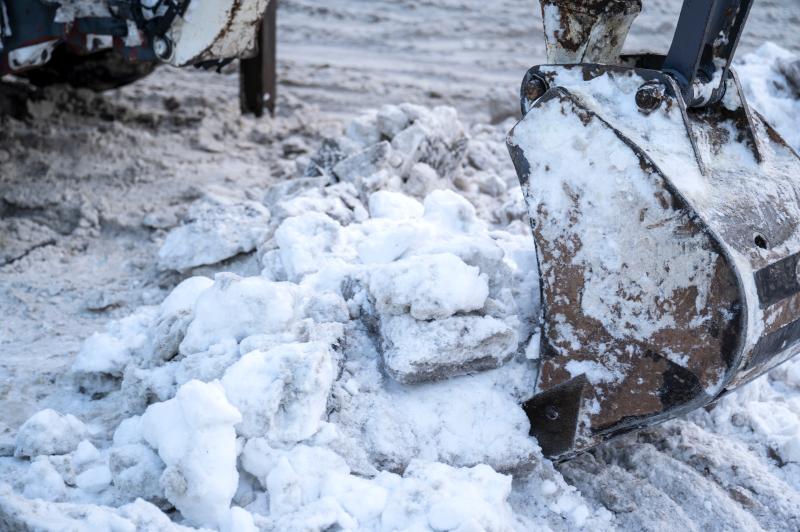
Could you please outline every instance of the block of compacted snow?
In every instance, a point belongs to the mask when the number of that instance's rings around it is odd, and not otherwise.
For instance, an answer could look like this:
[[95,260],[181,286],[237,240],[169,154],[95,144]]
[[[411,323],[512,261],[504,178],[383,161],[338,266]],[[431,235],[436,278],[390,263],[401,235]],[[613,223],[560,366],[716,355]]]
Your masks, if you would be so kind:
[[120,377],[130,358],[130,349],[123,339],[105,332],[95,332],[84,341],[72,367],[73,371],[79,373],[101,373]]
[[160,305],[158,314],[148,334],[149,349],[145,350],[145,356],[148,362],[158,365],[173,358],[178,352],[179,347],[193,318],[193,306],[201,293],[213,285],[213,281],[207,277],[195,276],[187,279],[180,283]]
[[455,468],[444,464],[414,460],[409,465],[402,478],[385,472],[376,478],[376,483],[383,485],[389,492],[386,506],[381,517],[382,530],[434,530],[438,531],[497,530],[516,530],[519,524],[508,501],[512,488],[512,477],[497,473],[488,466],[483,464],[468,468]]
[[52,464],[47,456],[40,456],[34,460],[23,478],[24,488],[22,494],[26,497],[33,499],[40,499],[48,501],[59,501],[64,499],[66,494],[67,489],[64,481],[62,477]]
[[220,528],[221,532],[259,532],[260,527],[256,525],[254,517],[250,512],[240,507],[233,507],[225,520],[221,523]]
[[326,408],[328,397],[334,377],[334,370],[328,346],[320,342],[285,344],[266,351],[254,351],[245,355],[227,370],[222,380],[228,399],[242,414],[242,423],[237,426],[237,433],[248,438],[264,437],[271,441],[294,443],[312,436],[320,427]]
[[263,205],[255,201],[208,198],[194,203],[189,210],[183,224],[169,232],[159,252],[159,268],[184,271],[198,266],[214,264],[239,254],[253,251],[267,233],[270,211]]
[[96,493],[102,491],[108,487],[112,479],[111,472],[106,465],[101,464],[94,466],[79,474],[75,479],[77,487],[87,492]]
[[300,444],[288,449],[271,448],[264,439],[256,438],[248,440],[241,454],[241,462],[244,469],[256,477],[268,491],[270,516],[274,520],[274,530],[326,530],[330,529],[361,530],[375,530],[386,501],[386,490],[373,481],[352,475],[349,466],[342,457],[327,448]]
[[421,160],[426,149],[429,149],[429,131],[421,124],[415,123],[399,132],[392,140],[391,146],[393,150],[403,158],[403,164],[400,170],[401,174],[406,175],[413,164]]
[[192,525],[217,529],[223,520],[227,519],[231,501],[238,486],[237,458],[235,425],[241,421],[241,414],[227,401],[223,388],[218,382],[206,383],[194,380],[184,384],[173,399],[149,406],[142,418],[142,434],[148,444],[155,449],[166,467],[159,481],[166,497]]
[[187,355],[204,351],[217,344],[228,341],[238,342],[249,336],[257,334],[272,334],[286,331],[297,316],[296,286],[285,283],[275,283],[261,277],[243,277],[230,273],[216,274],[214,284],[199,295],[193,309],[193,318],[180,345],[180,354]]
[[304,276],[317,272],[328,257],[335,254],[335,248],[340,244],[342,226],[327,215],[315,212],[309,212],[304,215],[288,218],[275,230],[274,241],[279,248],[278,255],[289,281],[300,282]]
[[72,463],[75,468],[84,469],[86,466],[94,464],[102,460],[102,456],[96,447],[89,440],[83,440],[78,445],[76,449],[72,454]]
[[392,168],[392,145],[386,141],[382,141],[367,147],[337,163],[332,170],[335,176],[342,181],[354,183],[359,183],[383,170],[387,170]]
[[20,428],[16,437],[14,456],[19,457],[33,457],[41,455],[57,455],[70,453],[77,448],[81,441],[89,437],[88,430],[84,424],[74,416],[69,414],[63,415],[51,409],[46,409],[38,412],[28,419]]
[[157,309],[153,307],[143,307],[131,315],[108,324],[105,331],[95,333],[84,341],[71,367],[81,392],[91,396],[97,395],[101,397],[113,390],[119,389],[120,383],[126,368],[140,354],[147,350],[148,332],[157,314]]
[[369,213],[372,218],[386,218],[394,220],[403,220],[423,217],[424,208],[420,202],[409,196],[396,192],[380,190],[373,193],[369,198]]
[[150,501],[163,500],[164,492],[160,485],[160,478],[165,468],[164,463],[155,452],[143,443],[132,443],[112,447],[109,454],[109,467],[113,483],[120,491],[133,498],[140,498]]
[[459,312],[468,312],[480,309],[484,306],[489,293],[488,280],[486,274],[481,274],[479,268],[467,265],[456,255],[449,253],[413,256],[385,265],[372,271],[369,280],[370,293],[374,297],[376,308],[381,315],[402,315],[408,313],[417,320],[426,320],[447,318]]
[[[273,224],[291,217],[300,216],[311,212],[324,213],[343,225],[362,220],[367,216],[366,211],[358,198],[354,187],[349,183],[342,183],[321,189],[314,189],[293,197],[278,202],[273,208]],[[340,185],[352,187],[352,190],[336,189]]]
[[380,134],[385,137],[391,139],[408,126],[412,118],[402,110],[399,106],[393,105],[384,105],[378,111],[376,115],[376,126]]
[[429,109],[407,104],[399,106],[411,119],[411,125],[398,132],[392,139],[392,149],[403,158],[401,175],[406,175],[414,164],[420,162],[430,165],[440,177],[450,177],[460,166],[466,154],[469,140],[454,108],[445,106]]
[[399,258],[426,236],[424,227],[414,224],[406,224],[398,223],[385,225],[384,220],[376,219],[372,227],[364,226],[369,229],[376,228],[368,233],[368,237],[358,243],[356,248],[359,259],[363,264],[380,263],[389,263]]
[[435,190],[425,197],[424,204],[424,218],[431,223],[439,225],[455,232],[469,232],[484,224],[477,217],[475,207],[464,197],[450,190]]
[[406,384],[438,380],[499,367],[510,359],[516,350],[518,340],[516,328],[501,320],[488,316],[457,316],[431,321],[419,321],[408,315],[384,317],[381,321],[381,332],[383,340],[383,358],[387,372],[398,381]]
[[28,497],[13,492],[9,485],[0,484],[0,514],[5,530],[14,530],[125,531],[191,532],[197,529],[182,526],[171,521],[169,517],[152,504],[140,499],[117,508],[95,504],[88,504],[57,502],[32,495]]
[[373,112],[369,112],[355,118],[345,127],[345,136],[359,146],[366,147],[374,144],[380,141],[381,134],[378,128],[377,119],[377,113]]

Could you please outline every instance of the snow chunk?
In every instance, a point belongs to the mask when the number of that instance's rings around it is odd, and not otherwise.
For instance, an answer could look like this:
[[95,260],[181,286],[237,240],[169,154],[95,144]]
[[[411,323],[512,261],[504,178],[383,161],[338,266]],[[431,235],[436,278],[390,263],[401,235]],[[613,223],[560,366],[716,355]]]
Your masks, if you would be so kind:
[[466,153],[469,140],[454,108],[446,106],[441,106],[430,109],[411,104],[404,104],[399,107],[412,121],[411,125],[396,134],[392,140],[392,149],[403,156],[402,175],[406,175],[415,163],[426,163],[441,177],[450,177],[459,170]]
[[377,124],[377,113],[373,112],[369,112],[355,118],[349,123],[345,130],[345,137],[362,147],[367,147],[380,141],[380,133]]
[[327,529],[337,524],[346,529],[380,529],[377,525],[387,500],[387,491],[375,482],[351,475],[349,467],[341,457],[327,448],[298,445],[289,450],[272,449],[264,439],[256,438],[248,441],[242,453],[242,463],[245,469],[255,475],[268,490],[270,515],[279,519],[275,529],[307,530]]
[[75,468],[80,469],[87,465],[92,464],[101,460],[101,454],[93,444],[87,440],[82,440],[78,445],[72,456],[72,462]]
[[56,455],[69,453],[76,449],[81,441],[89,437],[88,430],[82,422],[71,414],[63,415],[51,409],[46,409],[38,412],[28,419],[20,428],[17,434],[14,455],[18,457],[33,457],[41,455]]
[[265,478],[267,489],[269,493],[271,511],[278,515],[290,513],[302,506],[320,498],[323,479],[334,475],[343,476],[349,474],[349,469],[344,461],[337,455],[328,449],[304,446],[297,446],[287,453],[277,453],[275,463]]
[[376,381],[383,380],[386,384],[366,380],[367,372],[362,370],[358,394],[343,397],[330,421],[340,424],[347,433],[354,434],[362,441],[376,467],[401,472],[413,458],[441,461],[458,466],[471,466],[484,462],[497,470],[512,471],[527,467],[541,456],[535,441],[527,435],[530,427],[526,414],[519,406],[523,399],[529,397],[535,383],[536,372],[526,364],[512,362],[496,370],[435,382],[407,386],[398,384],[376,375]]
[[88,504],[61,503],[27,499],[12,492],[8,486],[0,485],[0,513],[3,517],[4,523],[14,530],[73,530],[80,531],[87,530],[140,531],[188,532],[194,530],[171,522],[169,518],[155,506],[140,499],[118,508]]
[[175,357],[178,353],[180,344],[184,338],[188,327],[193,317],[193,307],[200,294],[213,285],[213,281],[205,277],[192,277],[181,282],[159,306],[159,312],[148,334],[148,348],[142,351],[142,357],[145,364],[159,365]]
[[233,507],[230,512],[226,520],[221,525],[220,531],[224,532],[259,532],[259,529],[256,525],[252,514],[240,507]]
[[73,371],[89,373],[102,373],[119,376],[128,362],[130,353],[129,346],[124,340],[107,333],[95,333],[84,341],[73,365]]
[[98,492],[102,491],[108,487],[112,479],[110,469],[105,465],[98,465],[88,469],[77,476],[75,480],[77,487],[89,492]]
[[286,219],[275,232],[275,242],[280,248],[280,256],[289,281],[298,282],[305,275],[318,271],[326,256],[331,255],[339,241],[341,226],[327,215],[312,212],[301,216]]
[[139,443],[143,442],[144,440],[142,432],[142,417],[137,415],[123,420],[116,428],[113,435],[113,444],[116,446]]
[[271,334],[284,331],[296,318],[295,288],[285,283],[274,283],[262,278],[254,277],[242,278],[233,273],[216,274],[214,285],[200,294],[194,309],[194,318],[188,327],[185,337],[180,345],[180,352],[186,355],[203,351],[215,344],[228,340],[240,341],[248,336],[259,334]]
[[332,170],[336,177],[342,181],[355,184],[360,190],[369,191],[378,189],[383,181],[388,178],[388,173],[395,167],[400,166],[393,156],[392,145],[384,141],[368,147],[346,158],[335,165]]
[[49,501],[58,501],[63,500],[66,494],[66,486],[62,477],[50,461],[47,456],[40,456],[33,461],[24,478],[24,488],[22,493],[26,497],[34,499],[41,499]]
[[[316,522],[321,520],[331,525],[336,523],[345,524],[351,529],[356,527],[352,519],[336,500],[332,499],[326,491],[330,486],[340,486],[349,482],[349,468],[341,457],[327,448],[301,444],[287,450],[272,448],[264,438],[255,438],[248,441],[242,452],[241,461],[244,469],[256,477],[262,486],[268,488],[270,515],[287,524],[291,523],[291,530],[303,528],[296,525],[307,521]],[[328,517],[323,517],[311,510],[319,509],[321,503],[327,509],[323,513]],[[320,497],[326,502],[320,503]],[[280,525],[276,529],[283,529]]]
[[280,199],[272,209],[273,216],[272,221],[276,227],[284,220],[291,217],[300,216],[310,212],[315,212],[325,214],[339,223],[344,225],[365,220],[369,216],[361,201],[357,189],[350,183],[340,183],[333,185],[303,190],[291,196]]
[[449,229],[456,232],[471,232],[476,226],[482,224],[477,219],[475,208],[467,199],[450,190],[437,190],[430,193],[424,200],[424,216],[429,222]]
[[384,105],[378,111],[376,117],[376,125],[380,134],[388,138],[392,138],[409,125],[411,118],[399,107],[395,105]]
[[131,498],[138,497],[150,501],[163,501],[164,492],[159,483],[160,478],[165,468],[164,464],[157,454],[146,445],[137,443],[112,447],[109,456],[109,466],[114,486]]
[[416,320],[409,316],[397,316],[382,320],[381,331],[385,345],[383,355],[388,373],[401,383],[412,383],[435,380],[496,368],[509,360],[516,350],[518,339],[516,330],[503,321],[489,316],[457,316],[429,322]]
[[233,426],[241,421],[241,415],[226,399],[223,388],[218,382],[208,383],[193,380],[181,386],[174,399],[151,405],[142,417],[142,427],[145,440],[156,450],[167,467],[161,477],[160,481],[167,497],[189,522],[198,526],[217,527],[227,514],[238,484],[238,473],[236,467],[236,435]]
[[395,220],[400,220],[423,217],[424,209],[420,202],[410,197],[400,193],[382,190],[372,193],[369,199],[369,213],[372,218],[387,218]]
[[214,281],[207,277],[199,276],[195,276],[186,279],[177,285],[164,300],[159,307],[159,311],[162,316],[178,314],[184,312],[191,311],[198,298],[203,292],[214,284]]
[[239,254],[252,251],[266,235],[270,214],[268,209],[260,203],[244,200],[236,201],[225,198],[209,197],[194,203],[189,209],[184,224],[170,231],[159,251],[159,268],[183,271],[202,265],[214,264]]
[[447,318],[459,312],[468,312],[480,309],[484,306],[489,293],[488,278],[476,267],[466,265],[458,256],[448,253],[410,257],[387,265],[372,271],[369,282],[370,291],[376,301],[376,308],[381,314],[398,315],[409,313],[418,320],[426,320]]
[[417,242],[424,237],[423,232],[420,228],[410,224],[399,224],[386,227],[379,218],[372,223],[361,226],[369,236],[358,243],[357,248],[358,257],[363,264],[392,262],[407,252]]
[[264,436],[273,441],[292,443],[303,440],[313,435],[319,428],[323,417],[334,376],[333,367],[327,345],[319,343],[293,343],[279,346],[265,352],[255,351],[248,353],[227,370],[222,380],[228,399],[242,414],[242,423],[236,427],[239,434],[248,438]]
[[153,319],[155,312],[153,308],[146,307],[133,314],[118,321],[109,323],[104,332],[94,334],[84,341],[72,366],[72,371],[85,377],[94,374],[100,374],[117,378],[121,376],[133,353],[144,347],[148,340],[148,329]]
[[383,513],[381,523],[385,530],[515,530],[517,522],[507,499],[511,491],[512,481],[510,476],[498,474],[486,465],[458,469],[439,463],[433,463],[416,460],[411,462],[402,479],[392,474],[382,474],[375,480],[390,490],[386,508]]

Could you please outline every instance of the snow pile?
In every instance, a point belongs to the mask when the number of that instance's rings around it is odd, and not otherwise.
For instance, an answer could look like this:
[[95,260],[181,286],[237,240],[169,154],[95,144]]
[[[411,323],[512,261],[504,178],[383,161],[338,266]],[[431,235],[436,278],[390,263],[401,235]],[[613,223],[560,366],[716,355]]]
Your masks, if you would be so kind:
[[[33,417],[18,434],[18,455],[32,458],[14,491],[49,502],[27,508],[15,494],[6,511],[27,520],[48,512],[69,514],[77,503],[98,522],[156,522],[153,513],[164,511],[181,524],[225,530],[325,530],[333,528],[368,530],[504,530],[608,524],[610,513],[592,509],[542,457],[520,404],[533,393],[538,340],[533,337],[538,310],[538,278],[530,234],[513,220],[500,218],[506,229],[495,228],[481,218],[506,197],[508,175],[495,174],[502,138],[495,130],[479,130],[473,147],[452,109],[388,106],[353,121],[339,139],[328,139],[307,164],[304,177],[274,185],[262,202],[203,199],[191,208],[185,224],[168,233],[159,258],[161,266],[185,271],[255,249],[262,274],[248,277],[230,273],[186,278],[159,306],[145,307],[87,339],[74,362],[73,373],[84,398],[116,404],[120,416],[93,437],[77,419],[46,411]],[[465,186],[480,171],[485,186]]]
[[800,151],[800,96],[800,58],[790,52],[771,42],[767,42],[754,52],[742,56],[736,60],[736,69],[750,106],[763,114],[766,119],[784,138],[794,149]]

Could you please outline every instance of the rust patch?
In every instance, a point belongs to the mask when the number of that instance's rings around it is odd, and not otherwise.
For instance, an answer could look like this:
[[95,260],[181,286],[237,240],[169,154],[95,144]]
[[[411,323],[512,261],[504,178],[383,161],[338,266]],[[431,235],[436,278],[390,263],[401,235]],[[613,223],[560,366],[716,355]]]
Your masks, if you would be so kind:
[[[548,58],[550,63],[614,62],[619,54],[623,45],[631,24],[641,10],[641,0],[542,0],[541,4],[548,50]],[[547,14],[554,9],[558,12],[557,22]],[[558,27],[549,27],[550,23],[557,23]]]

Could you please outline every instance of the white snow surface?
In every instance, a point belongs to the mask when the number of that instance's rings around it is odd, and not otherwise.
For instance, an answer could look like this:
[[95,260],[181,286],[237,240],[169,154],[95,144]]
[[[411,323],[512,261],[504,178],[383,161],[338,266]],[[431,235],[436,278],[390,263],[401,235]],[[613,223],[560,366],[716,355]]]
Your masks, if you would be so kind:
[[[195,205],[184,212],[150,213],[141,224],[154,229],[161,252],[135,268],[184,272],[163,282],[173,290],[135,299],[136,305],[100,297],[91,312],[122,305],[124,311],[83,342],[64,379],[70,383],[58,397],[58,410],[40,410],[21,425],[0,417],[0,528],[54,530],[184,530],[197,527],[226,531],[421,530],[798,530],[800,520],[800,361],[793,360],[706,410],[615,441],[560,466],[543,458],[519,404],[532,394],[536,373],[538,294],[536,262],[521,196],[502,141],[513,120],[495,126],[471,123],[452,108],[389,104],[356,117],[327,137],[345,158],[308,174],[314,154],[297,123],[277,131],[249,130],[243,153],[259,153],[264,135],[280,135],[284,181],[253,179],[259,171],[230,159],[208,171],[247,174],[248,194],[222,200],[218,190],[180,192]],[[752,103],[797,147],[798,102],[783,73],[795,56],[771,44],[742,57],[739,73]],[[203,153],[218,151],[222,134],[214,138],[198,133],[190,140]],[[99,215],[81,203],[79,224],[90,225]],[[289,3],[288,19],[305,12],[305,2]],[[0,326],[0,345],[12,335]],[[113,227],[128,228],[122,214]]]

